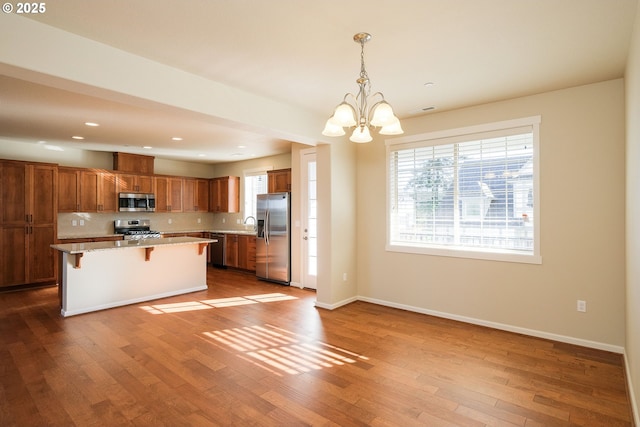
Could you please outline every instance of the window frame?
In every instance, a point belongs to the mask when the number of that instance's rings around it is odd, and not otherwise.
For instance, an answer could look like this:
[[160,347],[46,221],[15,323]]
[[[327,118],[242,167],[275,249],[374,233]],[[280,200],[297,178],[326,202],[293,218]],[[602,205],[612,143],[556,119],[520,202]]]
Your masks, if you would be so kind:
[[[536,264],[542,264],[540,241],[541,220],[540,211],[540,180],[539,165],[540,141],[539,128],[541,121],[541,115],[444,130],[390,139],[385,141],[386,149],[385,164],[386,172],[386,235],[385,250],[389,252],[395,252],[474,259]],[[482,134],[505,131],[514,128],[528,128],[532,131],[533,149],[533,194],[534,230],[533,235],[534,243],[532,253],[526,253],[514,250],[491,248],[474,248],[462,246],[426,244],[391,243],[391,211],[392,207],[390,157],[393,152],[398,150],[400,145],[408,148],[423,146],[432,146],[449,144],[456,142],[472,141]]]
[[247,196],[246,191],[246,181],[247,177],[252,176],[266,175],[265,181],[267,186],[266,190],[268,193],[268,171],[274,170],[273,166],[266,166],[268,167],[255,168],[243,170],[243,179],[241,185],[241,193],[242,203],[241,214],[245,221],[248,216],[254,216],[255,218],[256,213],[250,213],[246,212],[246,200]]

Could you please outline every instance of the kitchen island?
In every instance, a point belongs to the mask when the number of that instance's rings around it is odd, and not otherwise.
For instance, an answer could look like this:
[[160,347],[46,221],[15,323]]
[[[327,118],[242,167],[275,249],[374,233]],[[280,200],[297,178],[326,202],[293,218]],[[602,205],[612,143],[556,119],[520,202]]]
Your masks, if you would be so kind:
[[50,247],[59,251],[59,292],[62,316],[66,317],[89,312],[208,289],[206,279],[207,267],[206,246],[216,240],[190,237],[167,238],[60,244],[55,244]]

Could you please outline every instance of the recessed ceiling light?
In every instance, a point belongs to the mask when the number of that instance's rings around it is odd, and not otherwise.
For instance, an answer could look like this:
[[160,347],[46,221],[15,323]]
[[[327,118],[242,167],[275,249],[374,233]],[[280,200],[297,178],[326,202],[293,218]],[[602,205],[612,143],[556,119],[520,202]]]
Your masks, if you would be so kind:
[[172,140],[175,141],[181,141],[184,139],[180,137],[172,137]]
[[246,148],[246,146],[244,145],[238,145],[237,148],[242,149]]
[[92,127],[96,127],[101,126],[97,123],[93,122],[85,122],[85,125],[88,126]]
[[80,136],[72,136],[72,139],[80,140],[84,140],[84,137]]
[[151,149],[154,147],[150,146],[143,146],[144,149]]
[[431,87],[435,85],[435,83],[431,82],[428,82],[424,83],[424,86],[427,87]]
[[38,144],[46,144],[47,142],[43,140],[40,140],[39,142],[38,140]]

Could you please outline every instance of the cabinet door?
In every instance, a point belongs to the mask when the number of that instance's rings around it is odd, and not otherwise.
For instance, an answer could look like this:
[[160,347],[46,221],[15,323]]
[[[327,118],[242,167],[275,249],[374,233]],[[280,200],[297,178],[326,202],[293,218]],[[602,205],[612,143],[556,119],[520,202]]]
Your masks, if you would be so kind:
[[147,175],[139,175],[137,178],[137,184],[136,184],[139,189],[140,192],[145,193],[154,193],[154,181],[153,176]]
[[210,211],[215,212],[225,212],[232,213],[239,212],[239,177],[230,177],[213,178],[210,182]]
[[183,179],[176,177],[170,177],[169,180],[169,188],[170,212],[183,212]]
[[238,267],[238,235],[232,234],[226,235],[225,260],[225,265],[229,267]]
[[102,172],[99,174],[98,189],[98,208],[100,212],[118,212],[118,178],[117,174],[106,172]]
[[27,174],[27,166],[21,163],[3,162],[0,165],[0,181],[1,185],[0,204],[0,224],[5,224],[24,225],[27,220],[28,211],[27,188],[28,181]]
[[80,172],[80,212],[98,212],[99,177],[99,172],[87,169]]
[[283,169],[281,170],[267,171],[268,179],[268,193],[287,192],[291,191],[291,169]]
[[35,225],[29,227],[28,243],[29,255],[28,283],[32,283],[53,280],[56,278],[55,265],[55,251],[49,246],[55,242],[56,228],[54,225]]
[[156,192],[155,196],[156,198],[156,212],[167,212],[169,208],[169,197],[168,199],[169,191],[169,181],[167,177],[155,177],[154,181]]
[[238,235],[238,267],[244,269],[252,271],[256,271],[256,237],[249,235]]
[[[35,165],[31,167],[31,181],[30,185],[31,189],[31,194],[29,195],[30,203],[30,224],[37,225],[46,224],[48,225],[56,223],[57,201],[57,167],[44,165]],[[51,244],[54,244],[52,239]]]
[[21,225],[10,225],[0,226],[0,286],[9,286],[23,284],[27,283],[27,240],[26,238],[28,230],[27,226],[23,224]]
[[80,210],[80,171],[76,169],[64,168],[58,168],[58,212],[76,212]]
[[149,193],[153,193],[153,177],[146,175],[124,174],[117,174],[118,180],[118,187],[117,192],[130,192]]
[[200,212],[207,212],[209,209],[209,185],[208,180],[202,179],[196,179],[196,210]]
[[196,205],[196,180],[191,178],[185,178],[183,181],[183,208],[184,212],[193,212],[197,210]]

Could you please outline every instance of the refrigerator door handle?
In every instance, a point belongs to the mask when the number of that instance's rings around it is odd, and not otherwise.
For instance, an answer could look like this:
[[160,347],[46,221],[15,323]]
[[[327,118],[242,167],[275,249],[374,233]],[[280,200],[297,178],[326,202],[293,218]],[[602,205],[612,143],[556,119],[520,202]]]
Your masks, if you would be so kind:
[[270,212],[267,208],[266,212],[265,221],[265,227],[264,234],[265,244],[268,245],[269,245],[269,241],[270,221]]

